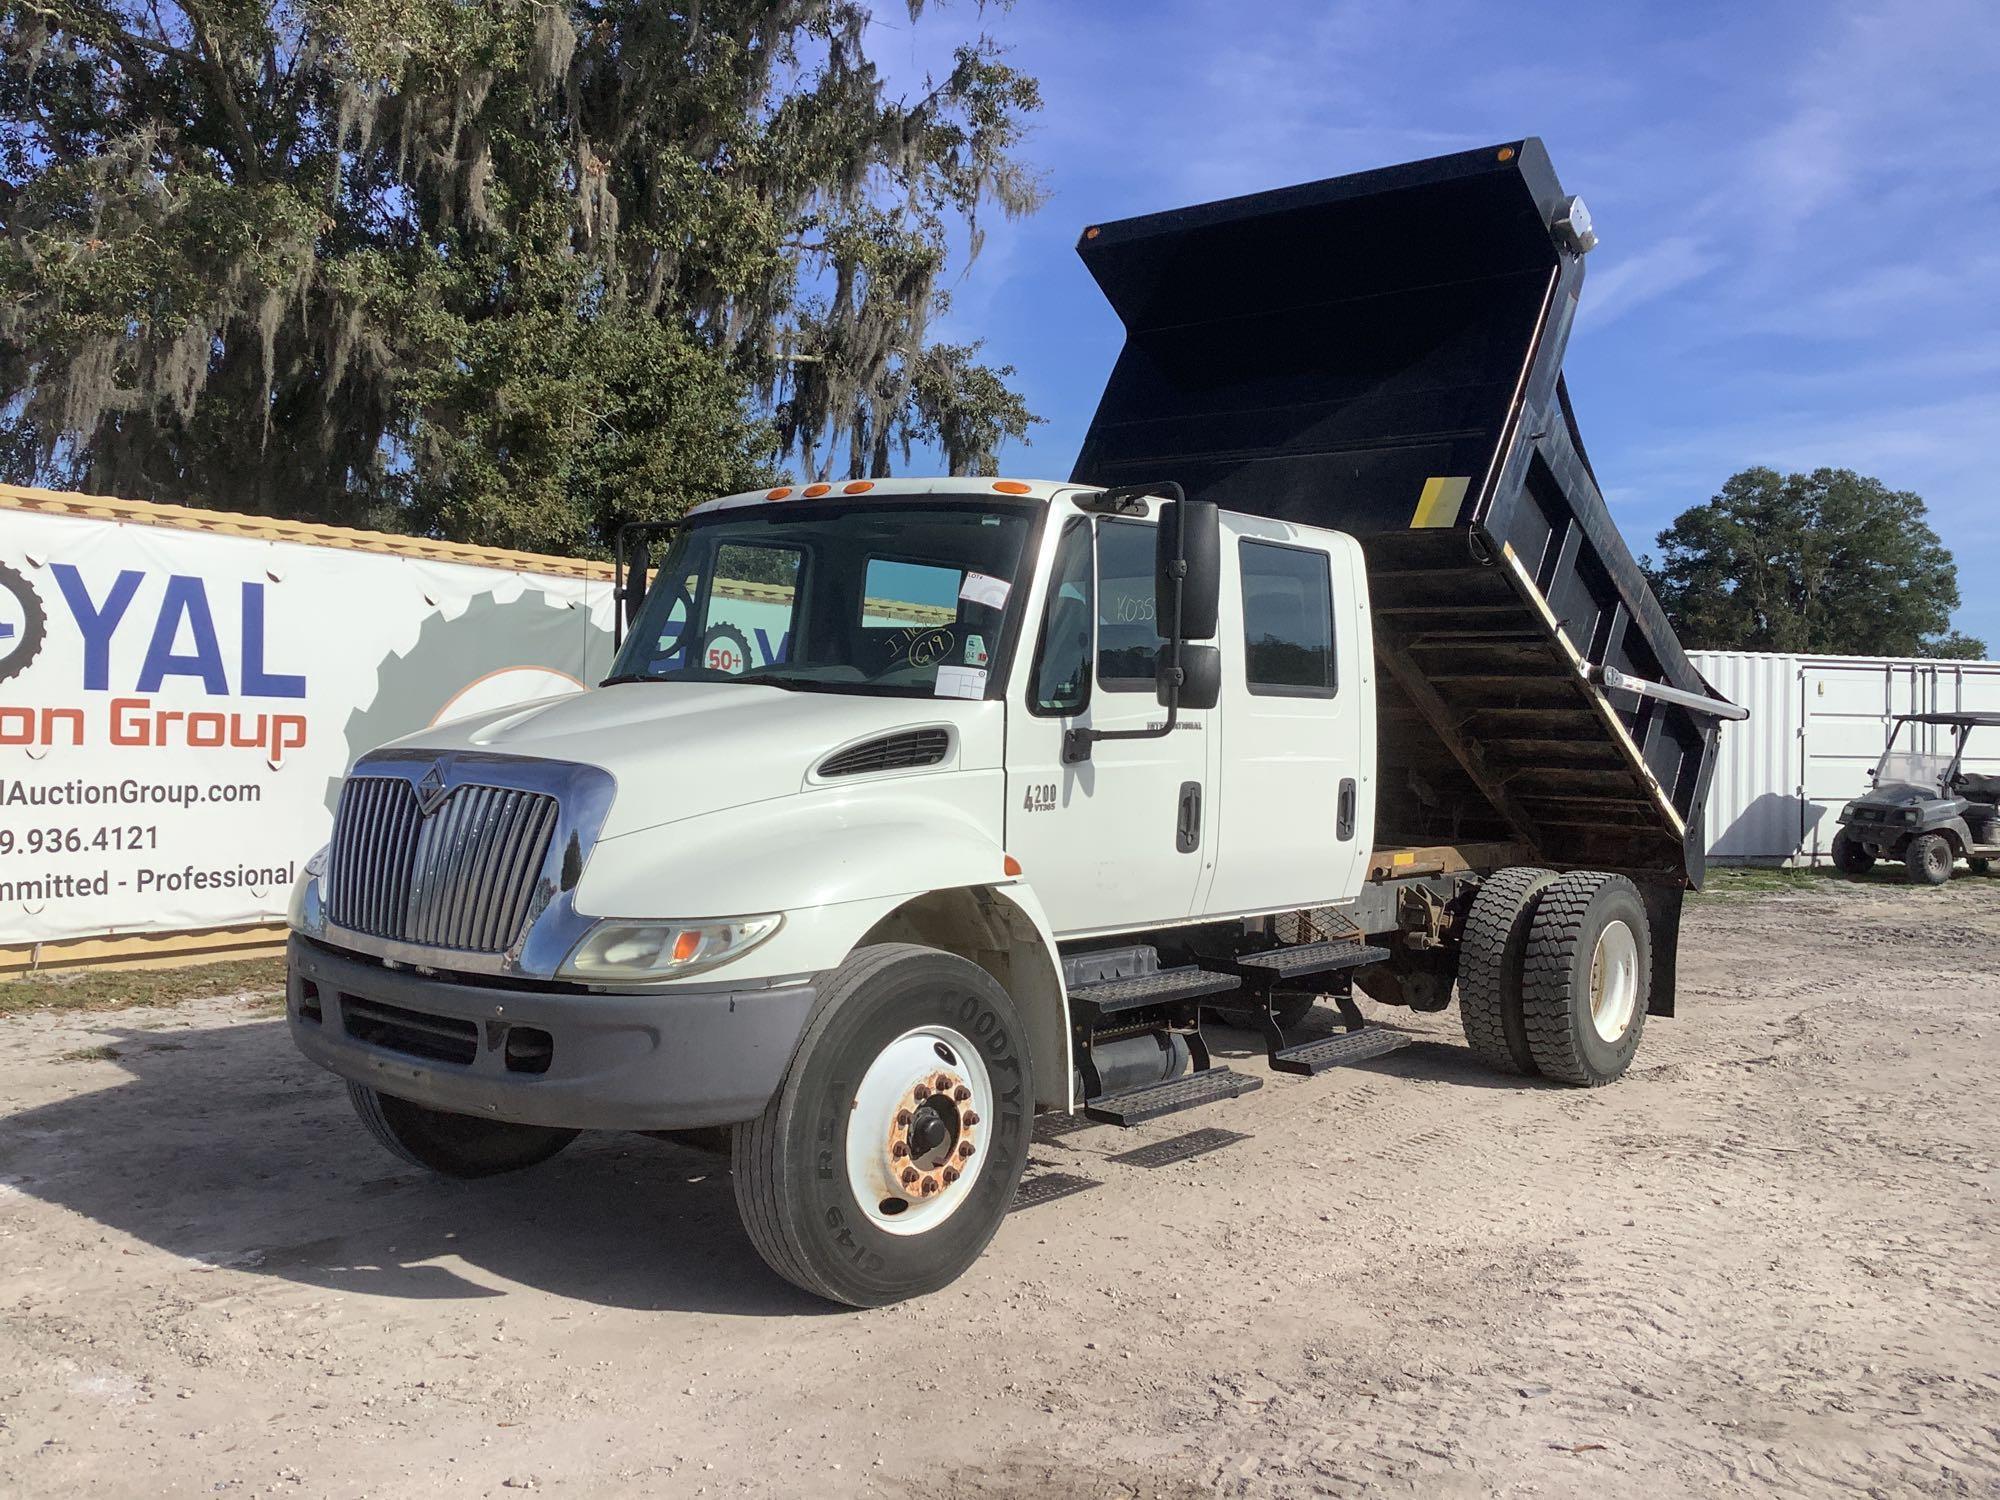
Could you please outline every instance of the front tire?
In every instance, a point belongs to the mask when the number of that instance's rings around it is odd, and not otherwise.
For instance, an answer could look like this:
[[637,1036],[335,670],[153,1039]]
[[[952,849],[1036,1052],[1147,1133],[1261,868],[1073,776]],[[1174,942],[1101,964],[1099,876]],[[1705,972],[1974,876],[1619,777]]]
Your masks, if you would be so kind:
[[350,1101],[363,1124],[381,1145],[404,1161],[449,1177],[471,1179],[497,1175],[537,1165],[555,1156],[574,1140],[579,1131],[492,1120],[434,1109],[349,1082]]
[[1529,867],[1512,867],[1500,870],[1482,883],[1466,920],[1457,983],[1462,1026],[1470,1048],[1479,1060],[1500,1070],[1533,1075],[1538,1069],[1527,1041],[1522,1009],[1523,960],[1533,916],[1541,892],[1558,878],[1553,871]]
[[1651,937],[1645,905],[1636,886],[1624,876],[1585,871],[1563,875],[1543,890],[1532,920],[1523,970],[1523,1021],[1530,1050],[1540,1073],[1552,1079],[1586,1087],[1602,1086],[1623,1075],[1640,1043],[1650,995]]
[[1846,829],[1842,828],[1835,833],[1831,851],[1833,863],[1843,873],[1852,877],[1865,876],[1875,865],[1875,856],[1866,848],[1851,838]]
[[1955,856],[1949,839],[1939,833],[1926,833],[1913,837],[1905,853],[1905,861],[1912,882],[1935,886],[1945,884],[1950,878]]
[[986,972],[962,958],[912,944],[862,948],[828,976],[795,1056],[776,1095],[758,1119],[736,1127],[731,1147],[738,1209],[757,1251],[778,1275],[816,1296],[853,1306],[882,1306],[936,1290],[962,1274],[983,1251],[1011,1204],[1026,1162],[1035,1096],[1024,1028],[1009,996]]

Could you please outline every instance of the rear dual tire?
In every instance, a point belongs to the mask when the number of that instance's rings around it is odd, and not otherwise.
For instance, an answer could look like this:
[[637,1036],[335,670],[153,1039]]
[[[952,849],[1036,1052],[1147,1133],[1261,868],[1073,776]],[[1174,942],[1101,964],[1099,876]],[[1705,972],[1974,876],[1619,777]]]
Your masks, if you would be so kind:
[[1538,1072],[1547,1078],[1584,1087],[1600,1087],[1624,1075],[1640,1043],[1650,999],[1651,931],[1644,902],[1636,886],[1623,876],[1584,871],[1563,875],[1540,892],[1525,951],[1522,974],[1522,1011],[1527,1043]]
[[1584,871],[1560,875],[1527,866],[1499,870],[1482,884],[1469,913],[1461,949],[1459,987],[1461,1018],[1469,1046],[1478,1058],[1497,1068],[1587,1087],[1609,1083],[1625,1073],[1639,1044],[1650,999],[1651,935],[1645,904],[1636,886],[1623,876]]
[[1460,959],[1458,982],[1461,1021],[1468,1044],[1478,1060],[1503,1071],[1532,1074],[1538,1071],[1527,1041],[1522,1009],[1522,965],[1539,893],[1558,878],[1553,871],[1529,867],[1512,867],[1497,872],[1481,885],[1468,915]]

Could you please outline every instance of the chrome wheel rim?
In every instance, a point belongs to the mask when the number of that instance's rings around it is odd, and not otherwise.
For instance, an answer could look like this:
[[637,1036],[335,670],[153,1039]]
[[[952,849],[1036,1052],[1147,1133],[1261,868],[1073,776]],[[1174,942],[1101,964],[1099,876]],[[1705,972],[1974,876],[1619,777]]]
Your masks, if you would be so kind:
[[949,1027],[927,1026],[908,1031],[884,1047],[861,1078],[847,1124],[846,1161],[850,1188],[869,1222],[888,1233],[906,1235],[925,1233],[949,1218],[968,1197],[986,1162],[992,1094],[988,1070],[970,1040]]
[[1592,1025],[1598,1036],[1607,1043],[1620,1040],[1629,1026],[1635,1012],[1639,987],[1637,942],[1628,924],[1616,919],[1606,925],[1597,940],[1592,956],[1589,983]]

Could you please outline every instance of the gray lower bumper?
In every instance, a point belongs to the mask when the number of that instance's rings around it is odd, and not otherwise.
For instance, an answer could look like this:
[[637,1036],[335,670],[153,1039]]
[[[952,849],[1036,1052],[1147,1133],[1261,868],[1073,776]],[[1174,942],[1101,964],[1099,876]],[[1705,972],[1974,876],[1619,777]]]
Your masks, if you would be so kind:
[[347,1079],[435,1108],[515,1122],[575,1128],[649,1130],[733,1124],[757,1117],[775,1092],[802,1033],[816,994],[808,984],[761,990],[662,991],[643,994],[570,994],[445,982],[343,956],[294,938],[289,947],[288,1019],[295,1042],[307,1057]]

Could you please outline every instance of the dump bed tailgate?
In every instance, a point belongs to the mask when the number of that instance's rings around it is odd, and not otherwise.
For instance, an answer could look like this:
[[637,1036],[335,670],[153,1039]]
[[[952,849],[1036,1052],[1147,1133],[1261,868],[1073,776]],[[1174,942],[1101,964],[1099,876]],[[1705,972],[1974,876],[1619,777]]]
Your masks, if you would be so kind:
[[1609,515],[1583,449],[1560,370],[1584,269],[1570,207],[1538,139],[1088,228],[1078,250],[1128,332],[1075,468],[1076,480],[1104,485],[1168,479],[1228,509],[1353,533],[1368,555],[1382,693],[1378,842],[1522,840],[1545,862],[1700,883],[1701,820],[1722,704],[1691,666]]

